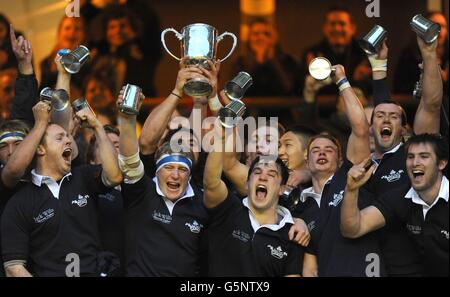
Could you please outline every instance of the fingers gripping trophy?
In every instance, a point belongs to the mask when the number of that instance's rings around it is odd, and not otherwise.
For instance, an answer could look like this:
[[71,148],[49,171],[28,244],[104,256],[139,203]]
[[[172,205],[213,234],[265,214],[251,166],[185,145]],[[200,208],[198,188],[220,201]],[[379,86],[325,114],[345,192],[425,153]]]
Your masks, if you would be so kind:
[[[164,48],[172,57],[179,61],[184,57],[186,66],[194,66],[207,68],[209,67],[207,61],[210,60],[215,61],[217,52],[217,44],[227,36],[231,37],[233,40],[232,48],[229,52],[221,61],[226,60],[233,52],[237,43],[237,38],[233,33],[225,32],[219,35],[217,29],[209,25],[200,23],[196,23],[184,27],[181,31],[181,33],[172,28],[165,29],[161,34],[161,41]],[[183,88],[184,93],[189,96],[196,98],[209,96],[213,90],[212,86],[206,78],[194,78],[187,81]],[[181,58],[176,56],[166,47],[165,36],[168,31],[174,33],[181,43]]]

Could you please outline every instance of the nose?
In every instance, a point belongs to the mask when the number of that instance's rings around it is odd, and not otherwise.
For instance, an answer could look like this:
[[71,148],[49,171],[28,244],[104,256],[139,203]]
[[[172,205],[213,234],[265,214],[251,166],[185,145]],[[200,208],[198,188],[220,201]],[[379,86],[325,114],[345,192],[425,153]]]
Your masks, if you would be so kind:
[[413,167],[415,167],[421,165],[421,158],[419,156],[415,156],[413,160]]
[[11,156],[13,154],[14,150],[15,144],[9,143],[8,146],[8,156]]
[[175,179],[178,179],[180,175],[179,170],[177,169],[173,169],[171,172],[171,177]]

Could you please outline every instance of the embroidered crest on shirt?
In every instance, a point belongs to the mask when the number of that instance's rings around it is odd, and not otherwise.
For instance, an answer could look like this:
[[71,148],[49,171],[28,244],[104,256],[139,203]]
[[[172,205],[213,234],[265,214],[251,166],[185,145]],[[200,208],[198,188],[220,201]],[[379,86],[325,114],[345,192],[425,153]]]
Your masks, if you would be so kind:
[[441,230],[441,234],[445,234],[444,235],[448,241],[449,237],[449,231],[443,230]]
[[282,250],[281,246],[276,247],[278,248],[273,248],[273,246],[269,245],[266,246],[270,249],[271,253],[272,256],[278,259],[282,259],[284,257],[288,255],[287,253]]
[[71,204],[75,204],[79,206],[79,207],[83,207],[87,205],[87,200],[89,197],[89,195],[83,195],[85,196],[79,195],[78,194],[78,199],[74,200],[72,200]]
[[38,223],[42,223],[47,220],[51,218],[55,215],[55,213],[54,209],[47,209],[41,213],[36,217],[34,219],[35,222]]
[[398,181],[401,177],[401,175],[405,172],[402,170],[397,170],[399,171],[391,170],[389,175],[385,175],[381,177],[381,179],[385,179],[388,183]]
[[250,235],[240,230],[235,230],[232,232],[232,236],[235,238],[244,242],[248,242],[250,239]]
[[314,221],[312,221],[308,223],[307,226],[307,227],[310,233],[314,228],[315,230],[316,225],[316,222]]
[[334,194],[333,197],[333,202],[332,200],[329,204],[329,206],[334,206],[334,207],[338,206],[341,201],[342,201],[344,193],[344,190],[343,190],[338,193],[339,194]]
[[185,226],[189,227],[190,231],[193,233],[199,233],[203,227],[203,225],[198,223],[195,219],[193,222],[194,223],[188,223],[190,222],[185,223]]
[[158,213],[155,209],[152,215],[152,216],[155,221],[158,221],[165,224],[170,224],[172,220],[172,216],[170,215]]

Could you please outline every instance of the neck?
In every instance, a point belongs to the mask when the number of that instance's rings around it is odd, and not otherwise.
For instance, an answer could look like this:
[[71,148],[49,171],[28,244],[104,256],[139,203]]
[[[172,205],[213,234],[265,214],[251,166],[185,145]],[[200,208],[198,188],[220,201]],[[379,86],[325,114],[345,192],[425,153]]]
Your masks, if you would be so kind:
[[252,206],[249,202],[249,207],[255,217],[257,222],[261,225],[272,224],[277,224],[278,219],[277,218],[277,213],[276,204],[270,208],[262,211],[259,211]]
[[46,166],[42,165],[46,163],[42,162],[37,162],[36,170],[35,170],[37,174],[50,177],[54,180],[57,181],[61,179],[65,174],[63,174],[49,167],[48,168],[48,164],[52,164],[47,162],[47,166]]
[[377,146],[376,144],[375,152],[374,153],[375,159],[379,160],[382,159],[383,155],[387,152],[391,150],[400,144],[402,142],[398,141],[400,142],[397,142],[390,147],[388,148],[382,148],[381,146]]
[[427,189],[423,191],[418,191],[419,196],[423,201],[429,205],[431,205],[438,197],[439,192],[440,190],[442,179],[442,173],[439,173],[439,175],[435,182],[432,186]]
[[326,173],[317,173],[312,175],[312,181],[313,189],[315,193],[321,194],[324,186],[327,181],[332,175],[333,174],[328,172]]

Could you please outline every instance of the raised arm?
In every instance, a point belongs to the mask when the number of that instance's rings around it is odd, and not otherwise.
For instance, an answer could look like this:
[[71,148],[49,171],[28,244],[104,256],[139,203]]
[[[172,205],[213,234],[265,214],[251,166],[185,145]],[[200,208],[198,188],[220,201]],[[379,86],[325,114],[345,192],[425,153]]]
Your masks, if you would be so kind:
[[55,89],[63,89],[66,91],[70,99],[70,90],[71,74],[67,72],[64,68],[61,63],[61,59],[62,57],[58,54],[57,54],[54,61],[57,66],[58,75],[57,76],[57,80],[56,84]]
[[386,39],[383,42],[382,46],[378,53],[374,55],[367,55],[372,68],[372,74],[373,96],[374,106],[386,99],[390,99],[391,95],[390,96],[389,85],[387,79],[388,57],[388,49]]
[[366,172],[365,165],[370,161],[370,157],[361,163],[352,167],[348,173],[347,179],[347,183],[341,208],[341,222],[340,226],[342,235],[349,238],[357,238],[382,227],[385,225],[385,219],[381,212],[375,206],[370,206],[360,211],[358,207],[358,200],[359,190],[367,181],[371,176],[376,167],[373,164]]
[[224,159],[223,170],[225,175],[232,183],[236,189],[240,196],[244,196],[248,195],[248,190],[246,185],[247,181],[248,173],[249,168],[246,165],[239,162],[236,152],[224,152]]
[[76,116],[82,120],[87,121],[88,126],[94,130],[94,134],[96,138],[100,154],[100,162],[102,165],[102,180],[105,186],[110,187],[114,187],[122,182],[122,175],[118,165],[117,155],[115,149],[113,145],[107,136],[102,124],[100,122],[93,114],[86,110],[82,109],[76,113]]
[[7,162],[1,173],[1,177],[3,184],[9,188],[11,188],[15,186],[25,174],[28,167],[31,163],[34,157],[37,148],[44,134],[50,118],[50,110],[51,108],[48,102],[40,101],[33,108],[33,112],[35,120],[35,123],[33,128],[18,146]]
[[209,154],[206,162],[204,174],[203,178],[204,194],[204,203],[207,208],[213,208],[217,206],[221,203],[227,198],[228,194],[228,190],[225,184],[221,178],[223,168],[224,160],[223,156],[224,146],[224,142],[223,133],[225,133],[225,129],[222,128],[220,124],[216,120],[215,127],[216,135],[214,144],[213,149]]
[[440,68],[438,62],[438,57],[436,52],[437,42],[439,41],[435,40],[432,44],[426,44],[421,38],[417,37],[417,40],[423,61],[423,69],[422,96],[414,120],[414,134],[433,133],[440,133],[440,110],[442,102],[443,90],[443,86]]
[[33,54],[31,42],[27,40],[22,36],[16,39],[13,26],[10,24],[10,38],[13,51],[18,61],[18,65],[19,73],[15,85],[15,96],[13,100],[11,110],[9,115],[9,119],[19,119],[25,121],[31,126],[34,124],[32,109],[38,98],[38,84],[33,70],[32,61],[32,54]]
[[340,94],[343,98],[344,102],[345,113],[350,123],[351,129],[351,134],[349,137],[347,148],[347,159],[354,164],[359,163],[370,155],[369,140],[369,125],[362,105],[355,93],[348,82],[347,78],[346,78],[344,69],[342,65],[334,65],[335,71],[334,79],[340,90]]
[[177,106],[179,101],[184,94],[183,91],[183,87],[186,81],[195,77],[202,76],[202,72],[199,68],[193,67],[186,67],[180,66],[183,67],[179,70],[175,87],[171,93],[161,104],[154,108],[147,118],[143,126],[139,140],[139,144],[141,152],[146,155],[152,154],[156,151],[157,145],[171,119],[171,117]]

